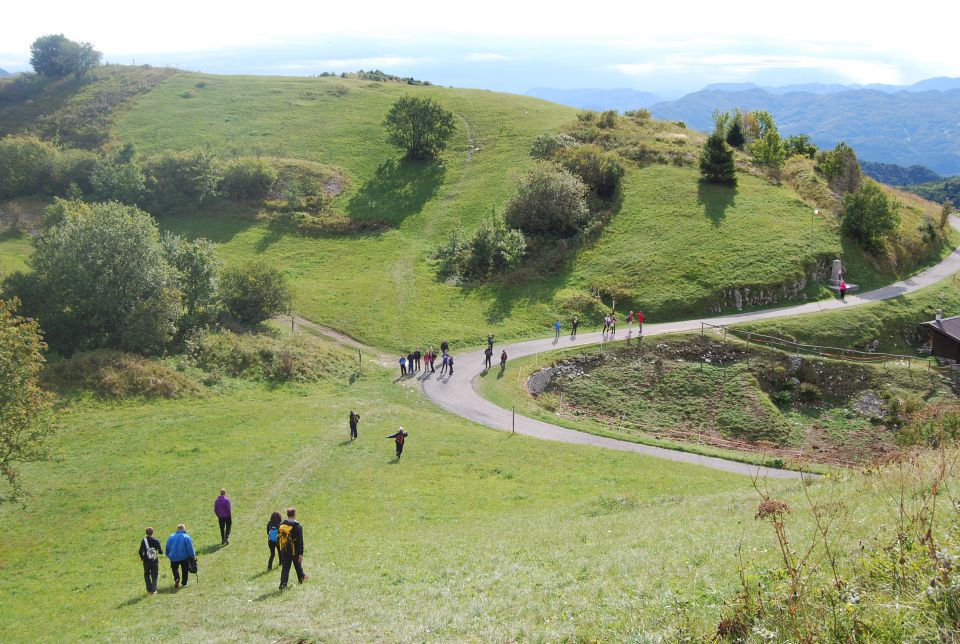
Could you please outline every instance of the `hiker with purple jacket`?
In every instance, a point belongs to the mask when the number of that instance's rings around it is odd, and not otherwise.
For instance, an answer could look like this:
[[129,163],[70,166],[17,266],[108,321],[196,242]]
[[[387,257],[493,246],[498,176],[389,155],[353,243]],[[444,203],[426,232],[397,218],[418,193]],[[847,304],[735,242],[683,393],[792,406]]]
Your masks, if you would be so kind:
[[221,545],[228,545],[232,523],[231,503],[229,499],[226,495],[226,490],[221,488],[220,494],[215,501],[214,507],[214,511],[218,519],[221,536]]

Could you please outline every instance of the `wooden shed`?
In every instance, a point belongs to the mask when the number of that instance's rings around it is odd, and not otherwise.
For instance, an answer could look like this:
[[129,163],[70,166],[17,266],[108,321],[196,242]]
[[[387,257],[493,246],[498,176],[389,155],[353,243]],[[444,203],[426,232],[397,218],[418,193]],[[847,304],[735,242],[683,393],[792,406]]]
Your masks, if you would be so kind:
[[939,312],[936,320],[924,323],[931,331],[931,354],[936,357],[960,363],[960,316],[942,318]]

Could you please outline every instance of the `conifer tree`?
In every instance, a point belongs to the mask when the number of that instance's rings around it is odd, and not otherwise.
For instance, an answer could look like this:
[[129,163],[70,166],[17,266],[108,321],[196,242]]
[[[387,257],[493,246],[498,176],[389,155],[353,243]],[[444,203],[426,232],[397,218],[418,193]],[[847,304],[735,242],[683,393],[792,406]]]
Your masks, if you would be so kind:
[[725,143],[723,131],[718,129],[713,132],[707,140],[700,158],[700,172],[703,179],[708,182],[732,186],[736,186],[735,168],[732,149]]
[[743,126],[742,117],[738,111],[733,118],[726,135],[726,140],[727,144],[734,148],[742,150],[746,141]]

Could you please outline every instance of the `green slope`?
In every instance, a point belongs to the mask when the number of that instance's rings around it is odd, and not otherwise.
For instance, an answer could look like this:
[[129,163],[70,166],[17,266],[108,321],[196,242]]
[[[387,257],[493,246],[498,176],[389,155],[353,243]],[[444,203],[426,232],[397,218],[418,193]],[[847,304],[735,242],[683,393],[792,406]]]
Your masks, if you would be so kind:
[[[700,312],[731,287],[781,284],[799,278],[804,262],[840,251],[835,233],[789,190],[745,175],[735,196],[717,188],[698,189],[695,169],[657,165],[629,169],[622,205],[601,237],[553,275],[530,269],[501,282],[466,288],[440,283],[428,254],[457,226],[470,228],[509,200],[516,176],[531,163],[527,153],[535,135],[557,130],[574,118],[573,110],[530,98],[482,91],[419,87],[332,78],[316,79],[177,75],[144,97],[118,124],[117,138],[135,143],[142,154],[170,148],[208,147],[222,154],[262,154],[310,159],[345,169],[347,188],[333,206],[353,216],[388,219],[397,226],[379,234],[311,239],[272,231],[229,206],[217,213],[165,219],[163,226],[193,235],[205,235],[223,243],[223,255],[231,262],[261,255],[289,271],[298,288],[297,311],[371,342],[398,349],[437,341],[442,336],[458,343],[477,343],[491,329],[506,338],[538,334],[558,315],[565,315],[563,305],[611,283],[633,296],[624,306],[643,306],[660,318]],[[457,114],[459,130],[441,165],[398,164],[397,153],[386,144],[381,122],[390,103],[405,92],[433,96]]]

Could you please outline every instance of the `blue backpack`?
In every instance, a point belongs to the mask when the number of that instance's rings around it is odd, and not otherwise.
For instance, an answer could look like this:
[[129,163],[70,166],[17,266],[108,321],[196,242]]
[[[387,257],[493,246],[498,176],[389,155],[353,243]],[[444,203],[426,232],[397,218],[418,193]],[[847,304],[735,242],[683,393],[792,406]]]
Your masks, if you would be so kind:
[[278,526],[270,526],[268,533],[268,540],[272,543],[278,543]]

